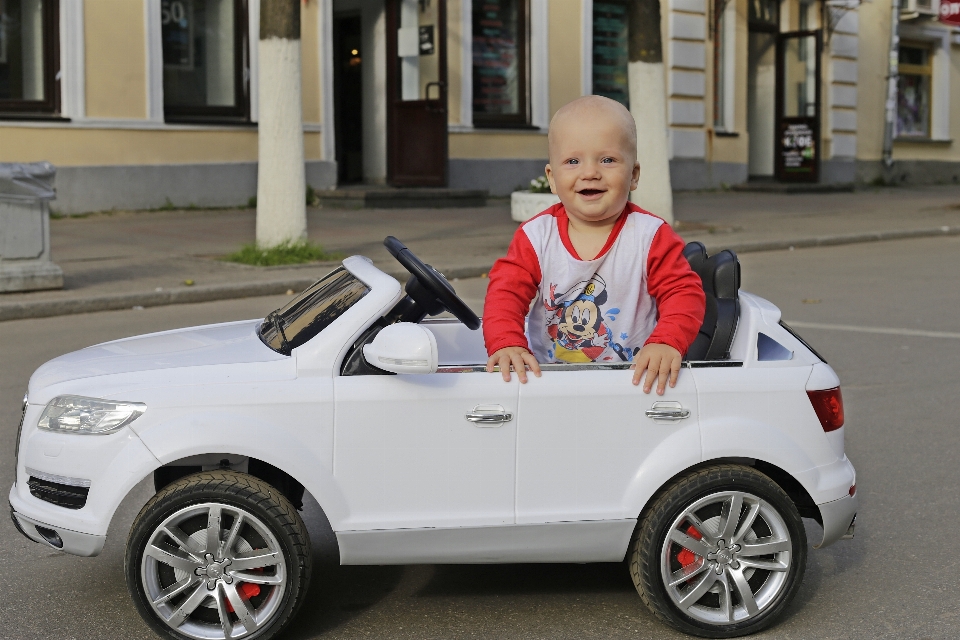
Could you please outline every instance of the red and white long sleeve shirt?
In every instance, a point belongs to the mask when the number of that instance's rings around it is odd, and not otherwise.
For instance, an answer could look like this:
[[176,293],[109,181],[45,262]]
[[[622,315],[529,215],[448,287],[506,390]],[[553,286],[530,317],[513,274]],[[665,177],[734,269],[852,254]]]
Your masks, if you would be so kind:
[[[522,224],[514,236],[506,256],[494,263],[484,305],[483,330],[488,354],[512,345],[529,349],[540,362],[629,362],[645,343],[664,343],[684,354],[698,333],[704,317],[705,298],[701,282],[683,256],[684,241],[661,219],[628,202],[597,258],[589,260],[580,259],[568,236],[568,216],[560,203]],[[524,320],[529,310],[528,335],[524,331]]]

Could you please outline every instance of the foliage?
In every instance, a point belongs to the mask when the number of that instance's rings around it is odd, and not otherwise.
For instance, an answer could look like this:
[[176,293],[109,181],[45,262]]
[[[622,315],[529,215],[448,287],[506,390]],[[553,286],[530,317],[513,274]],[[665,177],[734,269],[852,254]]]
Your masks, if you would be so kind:
[[551,190],[549,182],[545,175],[543,175],[530,181],[529,191],[532,193],[551,193]]
[[321,246],[307,241],[287,242],[273,247],[261,247],[254,243],[243,245],[240,250],[224,257],[226,261],[256,266],[272,266],[292,264],[299,264],[317,261],[328,261],[340,259],[342,255],[324,252]]

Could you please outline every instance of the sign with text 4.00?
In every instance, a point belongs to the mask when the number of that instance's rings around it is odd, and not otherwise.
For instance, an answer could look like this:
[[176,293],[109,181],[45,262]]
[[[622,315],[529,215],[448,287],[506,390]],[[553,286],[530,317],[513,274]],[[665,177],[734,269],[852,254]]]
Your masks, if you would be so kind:
[[940,0],[939,11],[939,20],[943,23],[954,26],[960,26],[960,0]]

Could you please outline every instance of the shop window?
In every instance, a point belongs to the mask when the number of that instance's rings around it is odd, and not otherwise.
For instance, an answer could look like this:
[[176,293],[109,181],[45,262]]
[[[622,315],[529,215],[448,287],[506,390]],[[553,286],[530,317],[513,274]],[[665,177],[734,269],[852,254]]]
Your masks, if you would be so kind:
[[59,68],[58,37],[57,21],[58,13],[58,0],[0,0],[0,113],[22,115],[31,114],[52,114],[58,109],[56,76]]
[[628,40],[629,6],[625,0],[610,0],[602,2],[598,1],[593,2],[592,83],[592,93],[610,98],[619,102],[629,109],[628,64]]
[[921,45],[911,44],[902,44],[899,49],[898,86],[896,131],[897,137],[905,137],[930,138],[932,66],[930,49]]
[[780,15],[779,16],[780,4],[780,0],[748,0],[748,21],[751,28],[765,30],[779,31]]
[[167,121],[244,121],[248,119],[248,101],[246,81],[246,3],[242,0],[161,0],[161,32],[163,63],[164,114]]
[[472,12],[473,80],[473,116],[475,127],[523,126],[529,125],[527,41],[528,27],[528,9],[526,0],[474,0]]

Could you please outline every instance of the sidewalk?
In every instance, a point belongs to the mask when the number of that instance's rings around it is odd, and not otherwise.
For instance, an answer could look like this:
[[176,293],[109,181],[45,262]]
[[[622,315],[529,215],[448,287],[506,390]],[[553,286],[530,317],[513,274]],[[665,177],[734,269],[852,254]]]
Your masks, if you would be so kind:
[[[304,288],[337,263],[261,268],[223,262],[217,258],[255,239],[255,211],[251,209],[104,213],[51,221],[52,259],[64,269],[64,290],[0,295],[0,321],[94,311],[275,294]],[[938,235],[960,235],[960,185],[866,189],[855,193],[781,194],[742,192],[683,192],[675,194],[676,227],[686,241],[703,241],[710,253],[725,248],[746,252]],[[449,209],[308,209],[309,238],[331,253],[367,255],[381,270],[405,278],[403,270],[381,245],[385,235],[396,235],[418,255],[451,278],[475,277],[487,272],[494,261],[503,254],[517,226],[510,218],[508,201],[495,199],[488,207]]]

